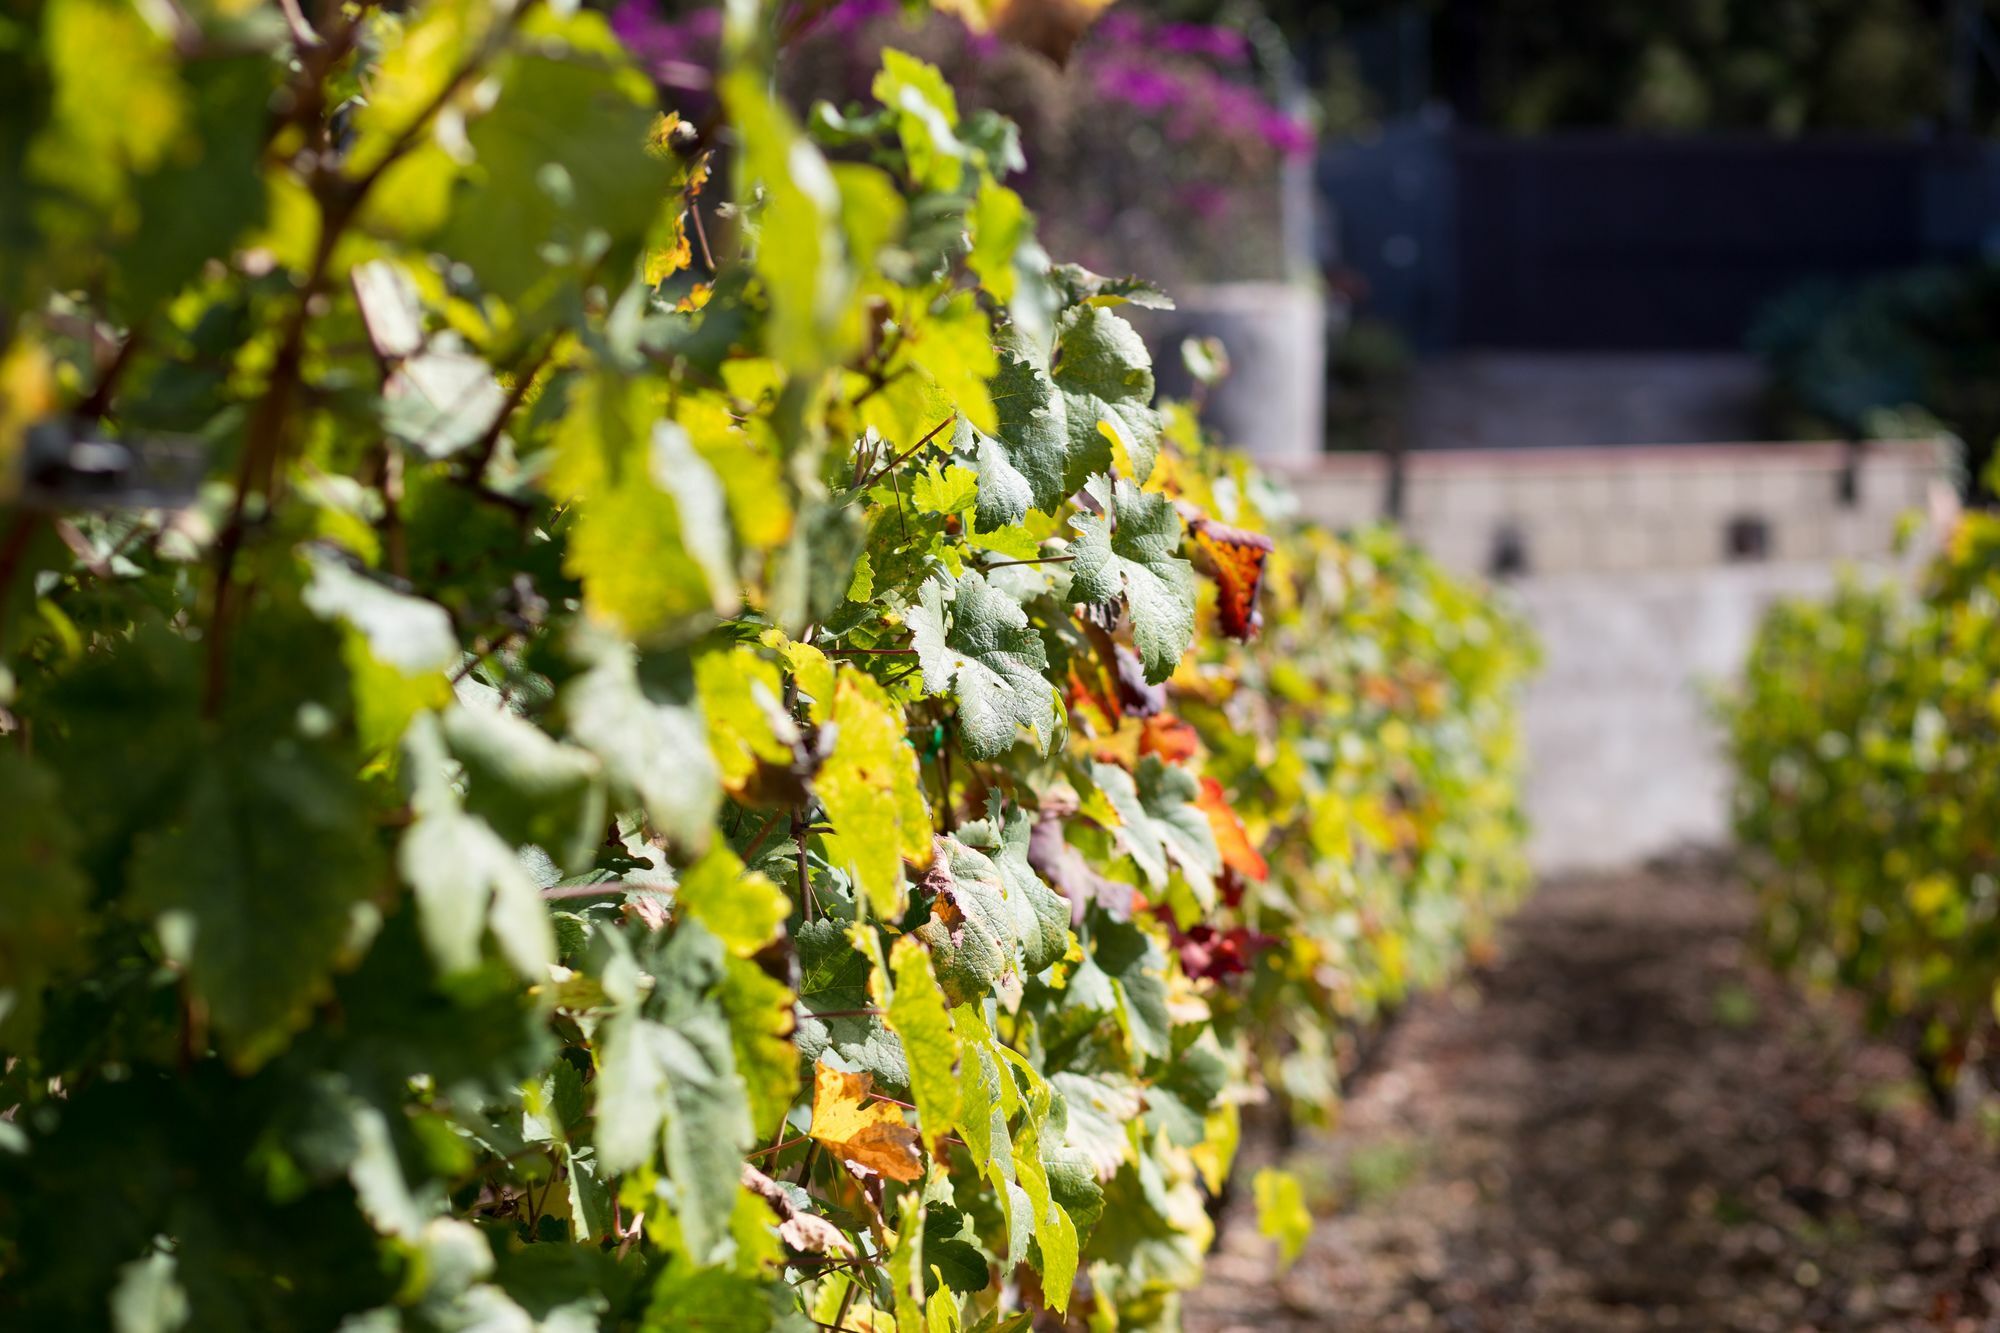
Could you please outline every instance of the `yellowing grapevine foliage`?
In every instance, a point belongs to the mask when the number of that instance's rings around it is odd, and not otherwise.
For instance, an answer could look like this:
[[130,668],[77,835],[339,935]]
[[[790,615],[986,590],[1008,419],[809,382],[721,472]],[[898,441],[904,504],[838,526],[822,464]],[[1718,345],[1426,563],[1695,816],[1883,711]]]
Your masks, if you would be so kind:
[[1990,1059],[2000,1001],[2000,764],[2000,516],[1975,511],[1963,517],[1917,594],[1850,583],[1824,602],[1783,602],[1769,613],[1753,646],[1743,689],[1725,704],[1737,774],[1736,824],[1759,884],[1766,938],[1779,960],[1818,980],[1837,982],[1863,995],[1877,1020],[1913,1028],[1921,1056],[1941,1085],[1951,1083],[1968,1061]]
[[[1380,1008],[1478,943],[1521,885],[1512,694],[1529,654],[1519,627],[1386,534],[1343,541],[1286,519],[1286,496],[1155,398],[1148,352],[1119,308],[1158,293],[1049,262],[1002,176],[1019,153],[1004,122],[959,116],[934,69],[891,55],[870,108],[798,118],[768,93],[784,23],[751,3],[728,8],[718,117],[680,121],[590,10],[532,0],[310,5],[51,0],[0,16],[0,824],[0,1327],[142,1330],[1018,1329],[1028,1317],[1167,1327],[1199,1268],[1246,1104],[1275,1097],[1302,1114],[1327,1107],[1348,1038]],[[1257,1192],[1290,1248],[1306,1222],[1297,1185],[1270,1175]]]

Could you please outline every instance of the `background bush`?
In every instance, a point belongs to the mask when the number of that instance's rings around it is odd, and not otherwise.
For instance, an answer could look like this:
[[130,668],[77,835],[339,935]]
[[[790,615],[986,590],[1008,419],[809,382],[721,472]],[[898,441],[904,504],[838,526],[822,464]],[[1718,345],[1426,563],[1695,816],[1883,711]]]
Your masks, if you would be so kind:
[[1737,829],[1755,859],[1766,935],[1777,956],[1813,978],[1855,989],[1879,1021],[1907,1028],[1942,1084],[1967,1064],[1990,1056],[2000,978],[2000,849],[1994,832],[2000,808],[2000,697],[1993,685],[2000,662],[2000,519],[1974,512],[1962,520],[1917,596],[1851,584],[1824,602],[1787,602],[1771,612],[1753,647],[1743,692],[1727,708],[1737,774]]

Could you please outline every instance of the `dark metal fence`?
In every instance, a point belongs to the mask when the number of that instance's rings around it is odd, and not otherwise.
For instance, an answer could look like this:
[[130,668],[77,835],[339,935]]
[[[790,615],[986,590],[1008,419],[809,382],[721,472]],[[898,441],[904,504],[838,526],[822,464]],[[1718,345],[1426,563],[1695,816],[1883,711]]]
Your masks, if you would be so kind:
[[1412,120],[1368,142],[1333,144],[1322,159],[1320,176],[1339,262],[1366,279],[1368,309],[1400,327],[1420,348],[1607,349],[1728,349],[1741,347],[1752,319],[1772,298],[1810,278],[1851,279],[1926,262],[1967,259],[1985,251],[2000,220],[2000,152],[1986,143],[1736,137],[1667,139],[1599,132],[1519,139]]

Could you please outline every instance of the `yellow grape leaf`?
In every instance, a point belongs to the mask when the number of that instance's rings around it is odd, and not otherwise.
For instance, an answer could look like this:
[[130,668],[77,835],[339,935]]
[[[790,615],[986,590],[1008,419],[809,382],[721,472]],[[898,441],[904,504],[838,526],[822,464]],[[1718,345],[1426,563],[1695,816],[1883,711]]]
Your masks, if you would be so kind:
[[697,453],[713,468],[722,486],[728,511],[740,543],[748,549],[762,551],[781,546],[792,534],[794,519],[791,495],[779,461],[776,444],[762,421],[750,427],[737,423],[726,399],[714,394],[688,394],[681,399],[674,415],[687,431]]
[[1259,1230],[1263,1235],[1278,1241],[1282,1265],[1288,1267],[1301,1253],[1312,1227],[1312,1218],[1305,1205],[1300,1181],[1289,1172],[1271,1168],[1262,1168],[1253,1177],[1253,1191],[1257,1208]]
[[854,670],[840,673],[834,693],[835,748],[814,783],[835,832],[825,838],[829,859],[849,870],[878,918],[898,917],[904,905],[903,860],[927,866],[932,854],[932,822],[921,788],[916,751],[907,742],[903,712],[873,679]]
[[680,910],[710,930],[734,956],[747,958],[762,949],[774,937],[790,912],[790,899],[762,872],[747,871],[735,852],[718,845],[682,874],[677,899]]
[[961,1055],[960,1046],[925,947],[911,935],[900,937],[892,950],[895,991],[886,1015],[888,1024],[902,1041],[910,1073],[910,1086],[921,1126],[934,1145],[959,1117],[960,1087],[956,1069]]
[[785,659],[807,704],[807,716],[814,725],[823,725],[831,718],[835,691],[835,671],[831,660],[818,648],[791,640],[779,629],[766,630],[760,640],[764,645],[779,652]]
[[7,498],[4,489],[10,483],[25,431],[35,421],[53,411],[57,399],[53,360],[45,349],[24,333],[0,352],[0,500]]
[[783,707],[784,687],[778,667],[745,644],[700,655],[695,662],[696,686],[707,728],[710,747],[721,772],[723,785],[732,795],[740,798],[761,764],[789,765],[793,758],[791,741],[795,732]]
[[868,1074],[842,1072],[822,1063],[816,1065],[810,1136],[845,1161],[872,1170],[889,1179],[913,1183],[923,1175],[917,1131],[906,1123],[900,1107],[888,1102],[868,1102],[873,1080]]

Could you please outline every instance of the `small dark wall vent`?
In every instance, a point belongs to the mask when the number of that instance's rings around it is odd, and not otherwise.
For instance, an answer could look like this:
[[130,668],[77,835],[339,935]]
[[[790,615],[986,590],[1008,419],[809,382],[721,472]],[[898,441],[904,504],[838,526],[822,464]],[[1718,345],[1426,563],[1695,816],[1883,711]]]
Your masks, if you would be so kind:
[[1728,521],[1725,531],[1724,552],[1727,560],[1734,563],[1747,563],[1769,560],[1771,552],[1771,536],[1769,522],[1764,516],[1751,514],[1734,516]]
[[1498,579],[1519,577],[1530,572],[1529,550],[1525,535],[1518,526],[1508,523],[1499,526],[1495,531],[1488,566],[1488,576]]

